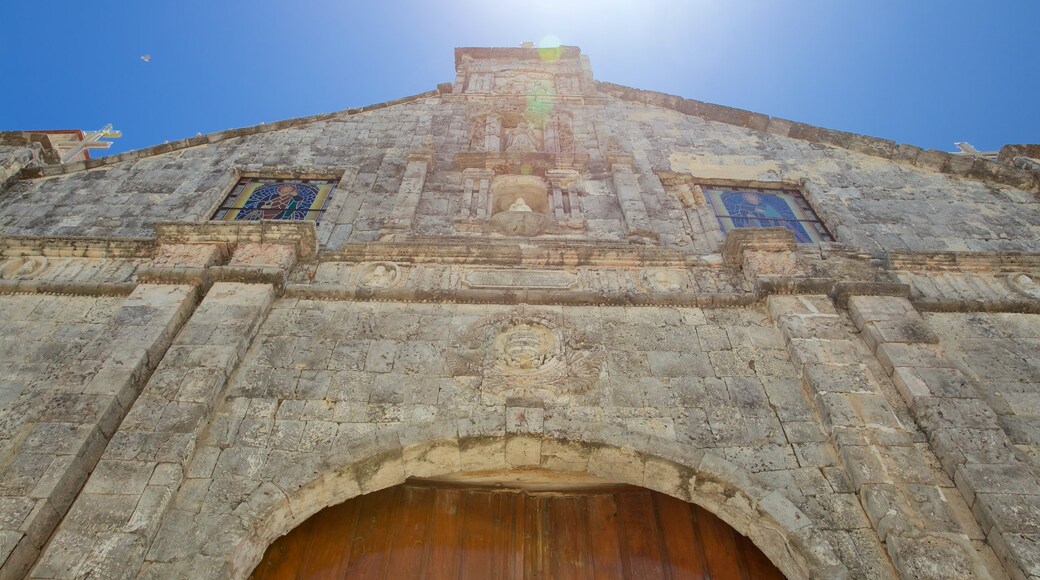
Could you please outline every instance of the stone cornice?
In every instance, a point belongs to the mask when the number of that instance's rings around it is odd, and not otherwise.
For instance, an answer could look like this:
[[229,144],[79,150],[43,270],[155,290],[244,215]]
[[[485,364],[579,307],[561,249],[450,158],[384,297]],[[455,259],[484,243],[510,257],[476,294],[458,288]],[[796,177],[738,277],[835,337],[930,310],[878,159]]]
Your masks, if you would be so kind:
[[908,144],[898,144],[890,140],[833,130],[721,105],[713,104],[659,92],[632,88],[598,80],[595,84],[597,91],[625,100],[664,108],[714,121],[790,138],[828,145],[919,167],[925,169],[978,181],[997,183],[1033,191],[1040,191],[1040,177],[1026,170],[986,159],[934,150],[928,150]]
[[71,237],[29,237],[7,236],[0,238],[0,256],[6,257],[23,256],[112,258],[147,258],[153,255],[155,247],[154,239]]
[[887,257],[887,267],[891,270],[920,271],[945,271],[1001,273],[1025,271],[1040,271],[1040,253],[1013,252],[1003,253],[979,252],[890,252]]

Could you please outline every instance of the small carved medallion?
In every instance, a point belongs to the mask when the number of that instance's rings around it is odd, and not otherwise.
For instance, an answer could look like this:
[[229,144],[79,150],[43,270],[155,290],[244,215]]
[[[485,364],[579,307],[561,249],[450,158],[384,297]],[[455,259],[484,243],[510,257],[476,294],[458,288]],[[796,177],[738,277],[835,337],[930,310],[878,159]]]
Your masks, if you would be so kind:
[[1023,273],[1014,273],[1007,276],[1008,285],[1015,291],[1031,298],[1040,299],[1040,282],[1035,278]]
[[401,269],[397,264],[390,262],[375,262],[362,265],[358,272],[357,282],[359,287],[370,288],[387,288],[395,286],[400,283],[403,277]]
[[456,376],[477,375],[481,379],[480,388],[497,393],[518,396],[542,394],[562,395],[579,393],[588,389],[598,380],[604,357],[603,353],[588,343],[587,338],[564,320],[562,316],[546,312],[527,312],[522,308],[510,312],[487,318],[475,323],[460,335],[456,353],[448,363]]
[[49,266],[47,258],[42,256],[29,256],[12,258],[0,263],[0,278],[9,279],[28,279],[41,273]]

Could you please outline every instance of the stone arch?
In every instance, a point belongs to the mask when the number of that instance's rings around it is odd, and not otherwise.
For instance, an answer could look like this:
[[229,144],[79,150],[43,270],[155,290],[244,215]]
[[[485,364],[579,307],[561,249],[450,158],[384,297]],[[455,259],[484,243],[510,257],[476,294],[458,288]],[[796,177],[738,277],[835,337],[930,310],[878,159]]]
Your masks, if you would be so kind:
[[223,577],[244,578],[256,567],[268,545],[322,509],[361,495],[403,483],[409,477],[434,477],[468,472],[537,468],[555,471],[582,472],[620,483],[640,486],[691,502],[710,511],[747,537],[789,578],[846,577],[847,569],[811,520],[778,491],[766,489],[740,467],[712,453],[647,436],[638,436],[613,426],[583,426],[583,433],[596,432],[596,437],[572,437],[529,434],[483,433],[458,435],[456,423],[435,423],[422,426],[405,426],[372,434],[361,443],[328,458],[325,472],[288,493],[268,495],[243,518],[240,534],[232,532]]

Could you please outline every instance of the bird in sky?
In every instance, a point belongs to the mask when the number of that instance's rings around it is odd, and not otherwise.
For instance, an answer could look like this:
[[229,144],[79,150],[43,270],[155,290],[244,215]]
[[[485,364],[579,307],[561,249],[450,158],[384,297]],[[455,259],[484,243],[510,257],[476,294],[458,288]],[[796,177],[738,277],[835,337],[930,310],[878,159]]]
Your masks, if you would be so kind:
[[151,58],[150,54],[145,54],[140,57],[141,60],[147,63],[150,62]]

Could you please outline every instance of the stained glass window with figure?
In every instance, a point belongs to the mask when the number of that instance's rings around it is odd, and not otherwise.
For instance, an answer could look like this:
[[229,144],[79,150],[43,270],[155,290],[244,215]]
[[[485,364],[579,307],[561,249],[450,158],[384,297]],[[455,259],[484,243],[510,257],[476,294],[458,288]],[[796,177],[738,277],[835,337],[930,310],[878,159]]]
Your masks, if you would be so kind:
[[823,241],[833,241],[833,238],[799,191],[712,186],[701,186],[706,198],[709,200],[724,231],[729,231],[736,228],[753,228],[784,227],[793,233],[798,243],[815,243]]
[[213,219],[224,221],[287,220],[306,220],[318,222],[326,208],[335,185],[335,180],[327,179],[289,179],[241,178],[223,203],[217,210]]

